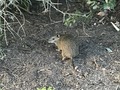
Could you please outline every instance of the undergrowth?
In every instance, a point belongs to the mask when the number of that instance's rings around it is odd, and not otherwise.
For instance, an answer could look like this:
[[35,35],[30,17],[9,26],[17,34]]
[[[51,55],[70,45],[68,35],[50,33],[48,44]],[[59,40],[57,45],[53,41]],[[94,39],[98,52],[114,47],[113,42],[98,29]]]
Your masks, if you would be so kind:
[[[56,3],[52,2],[52,0],[35,0],[38,1],[41,3],[43,3],[44,10],[43,13],[49,12],[51,9],[52,8],[61,13],[62,13],[63,17],[63,21],[65,26],[69,26],[70,27],[78,21],[84,22],[85,23],[92,19],[93,15],[97,12],[98,14],[100,11],[100,16],[102,12],[103,15],[106,15],[107,14],[107,10],[108,11],[114,10],[114,8],[116,5],[116,0],[72,0],[74,1],[68,0],[63,1],[66,2],[66,5],[68,6],[67,4],[71,3],[75,4],[73,3],[77,3],[79,4],[80,2],[83,7],[88,9],[90,11],[86,12],[82,12],[78,9],[71,13],[68,13],[66,10],[65,12],[57,8],[57,5],[61,5],[62,4],[58,2]],[[84,2],[85,4],[87,7],[86,7],[82,5]]]
[[[3,37],[4,38],[0,37],[1,38],[5,40],[5,41],[8,46],[7,34],[8,30],[12,35],[14,38],[16,35],[21,39],[20,35],[19,34],[20,30],[22,30],[25,36],[25,32],[23,26],[25,24],[25,20],[23,12],[22,14],[20,7],[21,9],[22,7],[21,8],[22,4],[24,7],[23,7],[25,10],[27,6],[28,8],[28,5],[30,1],[31,0],[0,0],[0,8],[1,6],[0,11],[0,36],[4,35],[3,36]],[[20,25],[17,31],[15,31],[12,27],[12,26],[14,23],[18,23]],[[19,13],[20,17],[21,15],[23,19],[22,22],[20,21],[16,15],[16,13]]]
[[[7,34],[8,32],[11,33],[14,38],[19,37],[22,41],[22,38],[20,34],[19,34],[22,29],[23,35],[25,35],[25,31],[23,27],[23,26],[25,23],[25,19],[24,15],[21,10],[23,10],[29,12],[29,8],[32,4],[30,0],[0,0],[0,45],[2,40],[3,40],[7,43],[5,44],[8,45],[8,38]],[[64,26],[65,25],[71,27],[72,25],[78,21],[80,21],[85,22],[90,20],[91,19],[92,19],[94,13],[99,12],[106,14],[108,10],[109,11],[114,10],[114,8],[116,5],[116,0],[72,0],[74,1],[69,0],[65,0],[66,5],[69,6],[68,4],[70,3],[70,2],[74,4],[75,2],[79,3],[80,2],[84,2],[87,7],[83,6],[83,7],[88,9],[90,11],[86,12],[83,11],[83,12],[78,9],[77,10],[73,12],[63,11],[56,7],[58,6],[62,4],[62,3],[57,2],[57,3],[52,2],[52,0],[37,0],[35,1],[39,2],[41,6],[42,5],[44,9],[43,13],[50,12],[48,11],[52,10],[51,8],[55,9],[58,12],[62,13],[63,17]],[[19,24],[18,30],[16,32],[12,27],[12,25],[16,23]],[[16,15],[16,13],[20,15],[22,18],[22,23]],[[1,54],[1,50],[0,52]]]
[[[25,19],[24,15],[21,10],[21,8],[25,10],[29,7],[30,3],[30,0],[0,0],[0,58],[1,60],[4,56],[4,53],[2,47],[1,48],[2,41],[6,41],[5,42],[7,46],[9,42],[8,41],[8,33],[11,33],[14,38],[16,38],[16,36],[20,38],[22,40],[21,36],[20,35],[19,33],[22,29],[22,31],[25,36],[25,31],[23,27],[23,26],[25,23]],[[12,24],[13,25],[15,24],[19,24],[18,30],[16,31],[12,28]],[[19,12],[19,14],[22,18],[22,21],[19,20],[16,14],[16,13],[18,14]]]

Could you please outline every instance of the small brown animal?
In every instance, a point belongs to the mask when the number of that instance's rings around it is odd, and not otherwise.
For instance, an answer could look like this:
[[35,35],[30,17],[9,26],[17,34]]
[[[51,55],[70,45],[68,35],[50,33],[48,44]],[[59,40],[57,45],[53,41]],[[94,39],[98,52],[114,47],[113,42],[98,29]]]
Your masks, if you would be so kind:
[[48,41],[48,43],[53,43],[58,47],[58,51],[61,51],[62,56],[62,60],[68,59],[68,58],[72,60],[73,58],[74,57],[78,55],[79,53],[79,48],[76,42],[74,41],[76,41],[74,37],[68,34],[64,34],[62,35],[58,35],[51,37]]

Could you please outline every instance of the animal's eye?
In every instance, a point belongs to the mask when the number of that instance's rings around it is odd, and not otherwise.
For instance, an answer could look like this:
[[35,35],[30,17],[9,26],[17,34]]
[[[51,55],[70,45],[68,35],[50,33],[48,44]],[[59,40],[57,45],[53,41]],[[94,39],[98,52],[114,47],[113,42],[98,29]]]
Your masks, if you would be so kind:
[[60,36],[61,35],[57,35],[58,39]]
[[55,40],[55,38],[52,38],[52,40]]

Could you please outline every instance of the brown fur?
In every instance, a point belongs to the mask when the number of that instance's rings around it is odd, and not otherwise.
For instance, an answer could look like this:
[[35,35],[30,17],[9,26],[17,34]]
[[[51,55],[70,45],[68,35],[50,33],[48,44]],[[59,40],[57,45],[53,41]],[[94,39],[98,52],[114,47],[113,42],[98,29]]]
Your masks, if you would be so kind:
[[76,41],[73,36],[72,36],[68,34],[63,34],[65,35],[59,35],[51,37],[48,42],[51,43],[55,43],[58,48],[58,51],[61,51],[62,59],[62,60],[66,60],[64,59],[68,58],[72,60],[72,58],[78,55],[79,54],[79,50],[78,46],[75,41]]

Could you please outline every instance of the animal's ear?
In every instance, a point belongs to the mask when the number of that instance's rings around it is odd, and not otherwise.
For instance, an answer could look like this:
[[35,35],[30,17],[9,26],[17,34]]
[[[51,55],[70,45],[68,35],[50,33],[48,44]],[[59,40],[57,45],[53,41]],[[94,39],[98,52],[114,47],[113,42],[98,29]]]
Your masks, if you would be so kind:
[[59,38],[60,36],[58,33],[57,37]]

